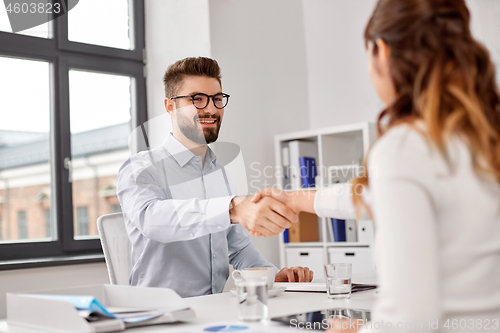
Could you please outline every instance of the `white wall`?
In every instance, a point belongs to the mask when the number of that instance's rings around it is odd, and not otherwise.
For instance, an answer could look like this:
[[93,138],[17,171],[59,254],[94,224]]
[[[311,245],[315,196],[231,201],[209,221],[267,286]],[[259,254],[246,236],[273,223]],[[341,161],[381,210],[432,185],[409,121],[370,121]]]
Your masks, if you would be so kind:
[[72,287],[87,285],[102,284],[109,284],[109,279],[106,267],[104,263],[96,263],[94,264],[86,264],[62,266],[43,268],[21,269],[16,270],[0,271],[0,318],[6,318],[6,293],[19,292],[24,292]]
[[[168,66],[180,59],[193,56],[210,56],[209,14],[208,7],[208,0],[147,0],[145,4],[145,22],[147,71],[147,92],[148,114],[149,119],[166,114],[163,103],[164,97],[163,76]],[[153,130],[150,134],[150,145],[154,147],[160,145],[165,136],[171,129],[170,117],[166,116],[155,120],[161,122],[161,126],[166,127],[161,131]]]
[[[366,66],[366,61],[363,36],[365,26],[376,4],[376,0],[302,0],[306,46],[309,89],[309,107],[310,127],[314,128],[366,121],[375,121],[379,112],[384,108],[371,84]],[[466,0],[468,6],[471,13],[473,34],[488,47],[497,68],[497,80],[500,86],[500,0]]]
[[357,122],[375,121],[377,115],[382,109],[382,105],[369,79],[366,63],[363,35],[365,26],[374,8],[376,0],[302,0],[303,8],[309,88],[309,115],[311,128],[319,128]]
[[[223,79],[223,90],[231,95],[225,114],[219,140],[238,144],[241,148],[246,167],[250,194],[275,183],[274,176],[267,178],[259,174],[267,166],[274,167],[274,154],[273,139],[276,134],[306,129],[310,126],[307,111],[307,77],[304,35],[301,0],[256,0],[248,1],[214,0],[209,2],[210,8],[210,24],[211,56],[217,60],[221,66]],[[252,241],[271,262],[279,266],[278,238],[262,238],[252,237]]]

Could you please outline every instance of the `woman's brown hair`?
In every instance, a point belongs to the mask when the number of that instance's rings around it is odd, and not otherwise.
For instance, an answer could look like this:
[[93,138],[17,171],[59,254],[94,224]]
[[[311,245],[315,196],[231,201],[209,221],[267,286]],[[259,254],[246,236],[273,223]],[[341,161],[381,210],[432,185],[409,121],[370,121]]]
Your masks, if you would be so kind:
[[[451,135],[458,135],[469,145],[474,169],[479,173],[492,175],[500,184],[500,99],[495,80],[495,70],[487,50],[484,46],[473,38],[470,29],[470,14],[463,0],[379,0],[372,15],[367,24],[364,35],[366,45],[380,38],[390,47],[389,65],[391,77],[395,87],[397,96],[396,100],[379,114],[377,125],[378,138],[394,126],[404,123],[411,124],[418,120],[424,121],[426,128],[426,135],[446,158],[446,140]],[[358,211],[363,207],[371,214],[359,191],[353,191],[353,202]],[[363,176],[352,181],[353,186],[368,186],[369,178],[367,173]],[[375,42],[374,55],[378,52]]]

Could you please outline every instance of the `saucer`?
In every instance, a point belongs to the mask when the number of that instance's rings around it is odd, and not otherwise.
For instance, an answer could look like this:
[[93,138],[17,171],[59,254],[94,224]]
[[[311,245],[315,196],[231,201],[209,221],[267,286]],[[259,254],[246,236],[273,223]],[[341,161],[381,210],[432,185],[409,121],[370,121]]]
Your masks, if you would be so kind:
[[[275,297],[283,293],[286,289],[287,288],[283,287],[274,286],[272,289],[268,290],[268,297],[270,298]],[[229,290],[233,295],[237,295],[237,291],[236,288],[233,288]]]

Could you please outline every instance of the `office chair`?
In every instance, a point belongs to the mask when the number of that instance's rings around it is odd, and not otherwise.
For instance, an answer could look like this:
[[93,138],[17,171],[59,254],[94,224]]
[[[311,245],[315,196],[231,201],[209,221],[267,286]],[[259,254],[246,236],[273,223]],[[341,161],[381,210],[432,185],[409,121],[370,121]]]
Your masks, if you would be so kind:
[[97,226],[102,246],[111,285],[129,285],[129,277],[131,270],[131,245],[126,230],[122,213],[114,213],[101,216],[97,219]]

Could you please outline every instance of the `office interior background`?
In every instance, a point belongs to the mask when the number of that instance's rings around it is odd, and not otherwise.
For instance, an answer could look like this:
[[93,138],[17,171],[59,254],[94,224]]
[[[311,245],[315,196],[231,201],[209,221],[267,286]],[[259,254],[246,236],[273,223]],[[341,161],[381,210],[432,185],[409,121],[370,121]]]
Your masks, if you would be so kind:
[[[170,123],[163,107],[164,94],[162,78],[167,66],[187,56],[209,56],[218,61],[222,71],[223,91],[231,95],[225,114],[219,140],[239,144],[245,161],[249,193],[274,185],[274,174],[264,167],[274,166],[273,138],[277,134],[374,120],[383,106],[369,80],[365,57],[363,31],[376,0],[146,0],[139,7],[130,0],[105,0],[82,0],[69,14],[66,27],[59,25],[55,35],[65,30],[69,41],[135,51],[132,55],[93,48],[54,47],[57,59],[69,59],[67,64],[57,63],[57,71],[66,70],[66,88],[56,95],[60,107],[70,109],[64,115],[66,123],[59,128],[61,146],[54,152],[53,125],[58,123],[51,118],[54,61],[16,57],[4,51],[9,45],[1,46],[0,110],[0,256],[18,262],[4,260],[0,266],[0,319],[5,317],[5,292],[109,283],[105,262],[71,260],[71,265],[30,265],[30,248],[58,238],[61,234],[58,225],[67,220],[74,223],[62,233],[71,240],[62,245],[64,253],[88,254],[91,259],[97,244],[96,220],[99,215],[121,211],[116,196],[116,171],[129,154],[128,135],[142,121],[150,119],[149,138],[151,147],[159,145],[169,130]],[[468,0],[474,35],[487,46],[497,67],[497,77],[500,85],[500,0]],[[54,160],[65,151],[64,136],[71,135],[72,179],[59,187],[54,185]],[[278,238],[251,238],[270,262],[279,265]],[[24,31],[22,43],[36,43],[35,38],[51,38],[51,24]],[[0,31],[10,31],[5,11],[0,13]],[[72,191],[72,201],[68,202],[54,191],[68,191]],[[122,70],[116,63],[130,64],[130,70]],[[98,2],[101,10],[92,14]],[[136,47],[144,43],[144,52]]]

